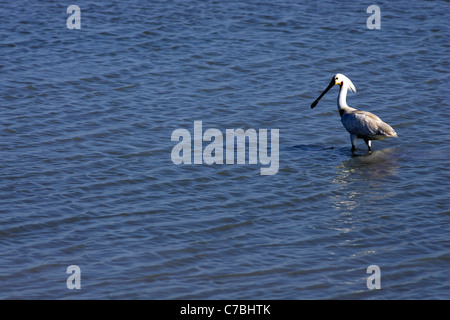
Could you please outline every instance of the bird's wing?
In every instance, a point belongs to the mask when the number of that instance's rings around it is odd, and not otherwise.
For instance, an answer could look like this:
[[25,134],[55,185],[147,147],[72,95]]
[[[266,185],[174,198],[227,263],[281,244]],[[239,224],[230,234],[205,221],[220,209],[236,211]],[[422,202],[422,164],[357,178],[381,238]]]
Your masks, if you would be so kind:
[[342,117],[342,122],[347,131],[355,135],[362,137],[391,136],[396,136],[395,132],[389,125],[385,123],[377,116],[369,112],[357,110],[351,112],[345,113]]

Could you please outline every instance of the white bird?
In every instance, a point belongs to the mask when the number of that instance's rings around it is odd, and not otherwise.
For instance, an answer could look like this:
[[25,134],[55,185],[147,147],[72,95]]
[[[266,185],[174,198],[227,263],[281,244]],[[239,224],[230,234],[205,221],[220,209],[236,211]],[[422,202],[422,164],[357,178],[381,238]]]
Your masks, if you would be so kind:
[[390,137],[397,137],[397,134],[391,126],[384,122],[377,116],[369,112],[358,110],[347,105],[346,98],[347,92],[348,90],[356,92],[356,89],[350,79],[344,75],[337,73],[332,79],[329,85],[315,101],[311,104],[311,108],[314,108],[322,97],[336,84],[340,84],[340,89],[338,97],[337,104],[342,123],[346,130],[350,133],[350,137],[352,145],[352,152],[356,149],[355,145],[358,138],[364,139],[369,151],[371,151],[371,140],[381,140]]

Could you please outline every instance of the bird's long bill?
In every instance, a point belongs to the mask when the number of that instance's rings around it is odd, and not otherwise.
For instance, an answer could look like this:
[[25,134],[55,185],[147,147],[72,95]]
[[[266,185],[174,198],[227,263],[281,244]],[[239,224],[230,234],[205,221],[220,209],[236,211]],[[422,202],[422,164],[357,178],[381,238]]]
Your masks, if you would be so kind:
[[321,98],[335,85],[335,81],[334,78],[333,78],[328,86],[321,94],[311,105],[311,109],[315,107],[318,103]]

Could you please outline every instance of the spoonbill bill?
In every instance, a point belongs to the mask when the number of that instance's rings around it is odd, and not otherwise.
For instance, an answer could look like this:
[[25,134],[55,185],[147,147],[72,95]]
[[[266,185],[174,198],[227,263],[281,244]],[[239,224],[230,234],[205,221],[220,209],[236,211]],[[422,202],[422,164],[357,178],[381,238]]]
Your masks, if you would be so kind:
[[355,92],[357,91],[351,80],[343,74],[337,73],[332,79],[328,86],[315,101],[311,104],[311,108],[314,108],[322,97],[335,85],[340,85],[340,89],[337,101],[338,110],[341,117],[341,121],[346,130],[350,133],[350,137],[353,151],[357,150],[355,145],[358,138],[363,139],[367,145],[370,152],[371,150],[371,140],[381,140],[390,137],[397,137],[397,134],[391,126],[384,122],[377,116],[369,112],[358,110],[349,106],[346,101],[347,91],[349,90]]

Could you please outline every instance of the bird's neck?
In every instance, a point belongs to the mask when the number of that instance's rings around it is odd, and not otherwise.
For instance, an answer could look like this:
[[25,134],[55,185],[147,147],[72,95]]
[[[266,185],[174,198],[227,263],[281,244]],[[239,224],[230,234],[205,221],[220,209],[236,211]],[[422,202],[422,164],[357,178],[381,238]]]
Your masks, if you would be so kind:
[[338,97],[337,102],[338,109],[341,116],[343,115],[343,113],[354,110],[356,110],[356,109],[349,107],[346,101],[346,98],[348,90],[348,84],[344,82],[340,85],[340,89]]

